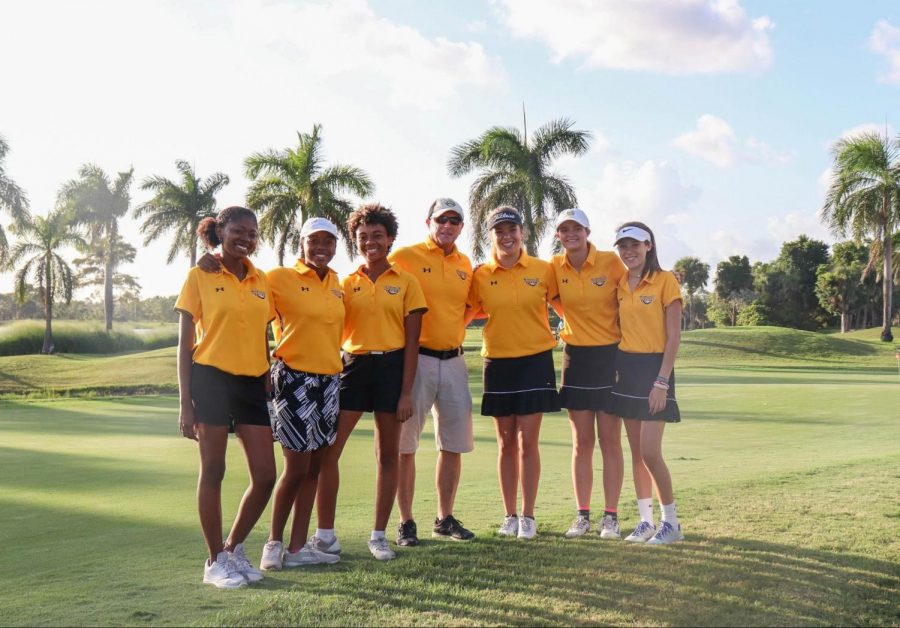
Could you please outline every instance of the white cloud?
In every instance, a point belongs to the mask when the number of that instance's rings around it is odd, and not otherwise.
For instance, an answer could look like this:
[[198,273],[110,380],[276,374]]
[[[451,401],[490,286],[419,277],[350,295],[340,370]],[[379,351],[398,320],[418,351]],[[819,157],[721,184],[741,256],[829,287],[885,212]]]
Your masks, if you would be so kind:
[[733,129],[726,121],[710,114],[703,114],[698,118],[696,128],[677,137],[672,141],[671,145],[708,161],[720,168],[730,167],[740,160],[753,163],[784,164],[792,160],[795,155],[792,151],[780,151],[753,137],[740,141]]
[[782,243],[796,239],[799,235],[806,235],[811,238],[831,242],[832,238],[828,230],[820,221],[817,213],[813,211],[795,211],[782,216],[769,218],[767,227],[769,233],[776,242]]
[[885,73],[879,75],[878,81],[882,83],[895,84],[900,83],[900,28],[894,26],[882,18],[875,26],[868,40],[870,50],[884,57],[888,67]]
[[774,25],[767,16],[750,18],[737,0],[557,0],[550,2],[539,0],[494,0],[501,19],[515,35],[544,42],[551,50],[555,62],[570,58],[582,59],[586,67],[654,71],[675,74],[707,74],[737,71],[761,71],[771,66],[772,54],[767,33]]

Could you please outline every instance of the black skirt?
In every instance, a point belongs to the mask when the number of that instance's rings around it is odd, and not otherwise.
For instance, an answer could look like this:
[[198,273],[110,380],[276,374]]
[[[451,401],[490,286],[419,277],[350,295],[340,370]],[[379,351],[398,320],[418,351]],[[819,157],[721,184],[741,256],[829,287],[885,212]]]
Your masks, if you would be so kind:
[[610,394],[615,383],[617,344],[598,346],[583,346],[565,345],[563,361],[562,382],[560,390],[560,405],[564,408],[572,410],[586,410],[610,412]]
[[662,420],[668,422],[679,422],[681,418],[675,395],[675,369],[669,377],[666,407],[658,413],[651,416],[649,406],[649,393],[659,372],[663,357],[663,353],[653,353],[643,354],[618,351],[616,358],[617,380],[611,394],[611,413],[626,419],[653,420]]
[[556,378],[551,349],[534,355],[511,358],[485,358],[483,370],[484,393],[482,399],[481,415],[485,416],[500,417],[559,411],[560,407],[556,384]]

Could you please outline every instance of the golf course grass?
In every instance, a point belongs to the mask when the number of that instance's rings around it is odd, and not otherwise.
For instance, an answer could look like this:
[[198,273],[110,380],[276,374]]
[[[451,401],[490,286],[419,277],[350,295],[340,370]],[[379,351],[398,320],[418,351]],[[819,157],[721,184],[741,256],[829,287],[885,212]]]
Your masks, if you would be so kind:
[[[497,537],[494,532],[503,514],[495,472],[496,448],[491,420],[475,415],[476,451],[466,456],[455,514],[478,535],[471,543],[433,541],[426,536],[436,508],[432,476],[435,458],[429,426],[420,452],[416,511],[423,546],[399,550],[395,562],[377,563],[364,546],[371,526],[374,479],[372,419],[364,417],[344,452],[336,529],[345,551],[336,566],[288,570],[268,575],[262,583],[240,591],[221,591],[200,584],[204,547],[195,512],[196,446],[176,433],[177,402],[174,396],[68,398],[57,395],[102,394],[105,386],[119,386],[119,392],[141,392],[174,382],[174,349],[115,356],[27,356],[0,358],[0,534],[5,550],[0,558],[0,625],[232,625],[265,624],[393,625],[576,624],[687,625],[895,625],[900,623],[900,448],[900,381],[893,347],[877,342],[877,332],[824,335],[768,327],[686,332],[677,369],[683,422],[666,428],[665,449],[674,480],[686,542],[670,547],[637,547],[597,538],[563,539],[574,509],[569,470],[571,436],[564,414],[546,415],[541,438],[543,470],[537,512],[539,537],[530,543]],[[222,508],[229,523],[247,480],[239,443],[231,440]],[[477,332],[470,332],[467,357],[476,407],[481,393]],[[624,529],[637,523],[632,486],[627,473],[619,510]],[[268,511],[246,542],[254,563],[267,536]],[[597,452],[593,508],[603,508]],[[35,398],[34,386],[57,398]]]

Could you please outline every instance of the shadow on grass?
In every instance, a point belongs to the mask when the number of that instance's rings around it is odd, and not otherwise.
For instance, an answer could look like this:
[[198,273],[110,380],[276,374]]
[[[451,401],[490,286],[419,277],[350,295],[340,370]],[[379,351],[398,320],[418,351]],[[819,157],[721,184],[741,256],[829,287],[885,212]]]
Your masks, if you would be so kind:
[[433,543],[401,554],[397,561],[381,565],[365,559],[345,573],[322,572],[300,579],[295,590],[247,600],[243,607],[217,615],[213,624],[440,625],[587,625],[591,624],[726,625],[823,625],[896,624],[900,619],[896,599],[900,582],[897,564],[867,557],[731,538],[693,537],[679,546],[666,548],[637,547],[591,539],[566,541],[559,535],[546,534],[529,543],[492,537],[467,544]]

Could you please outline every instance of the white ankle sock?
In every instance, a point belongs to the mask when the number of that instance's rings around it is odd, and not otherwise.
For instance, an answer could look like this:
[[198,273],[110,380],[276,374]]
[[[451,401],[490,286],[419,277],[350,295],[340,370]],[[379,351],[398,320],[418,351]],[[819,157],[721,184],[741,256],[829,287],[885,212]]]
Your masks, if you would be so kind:
[[653,524],[652,505],[652,498],[644,498],[642,499],[637,499],[639,514],[641,521]]
[[671,504],[662,504],[660,505],[662,513],[662,520],[667,522],[676,527],[679,523],[676,513],[676,508],[674,500]]
[[321,540],[325,542],[332,542],[336,538],[334,533],[334,529],[323,529],[317,528],[316,531],[315,536]]
[[383,531],[379,531],[373,530],[371,533],[370,540],[380,540],[385,538],[385,532]]

